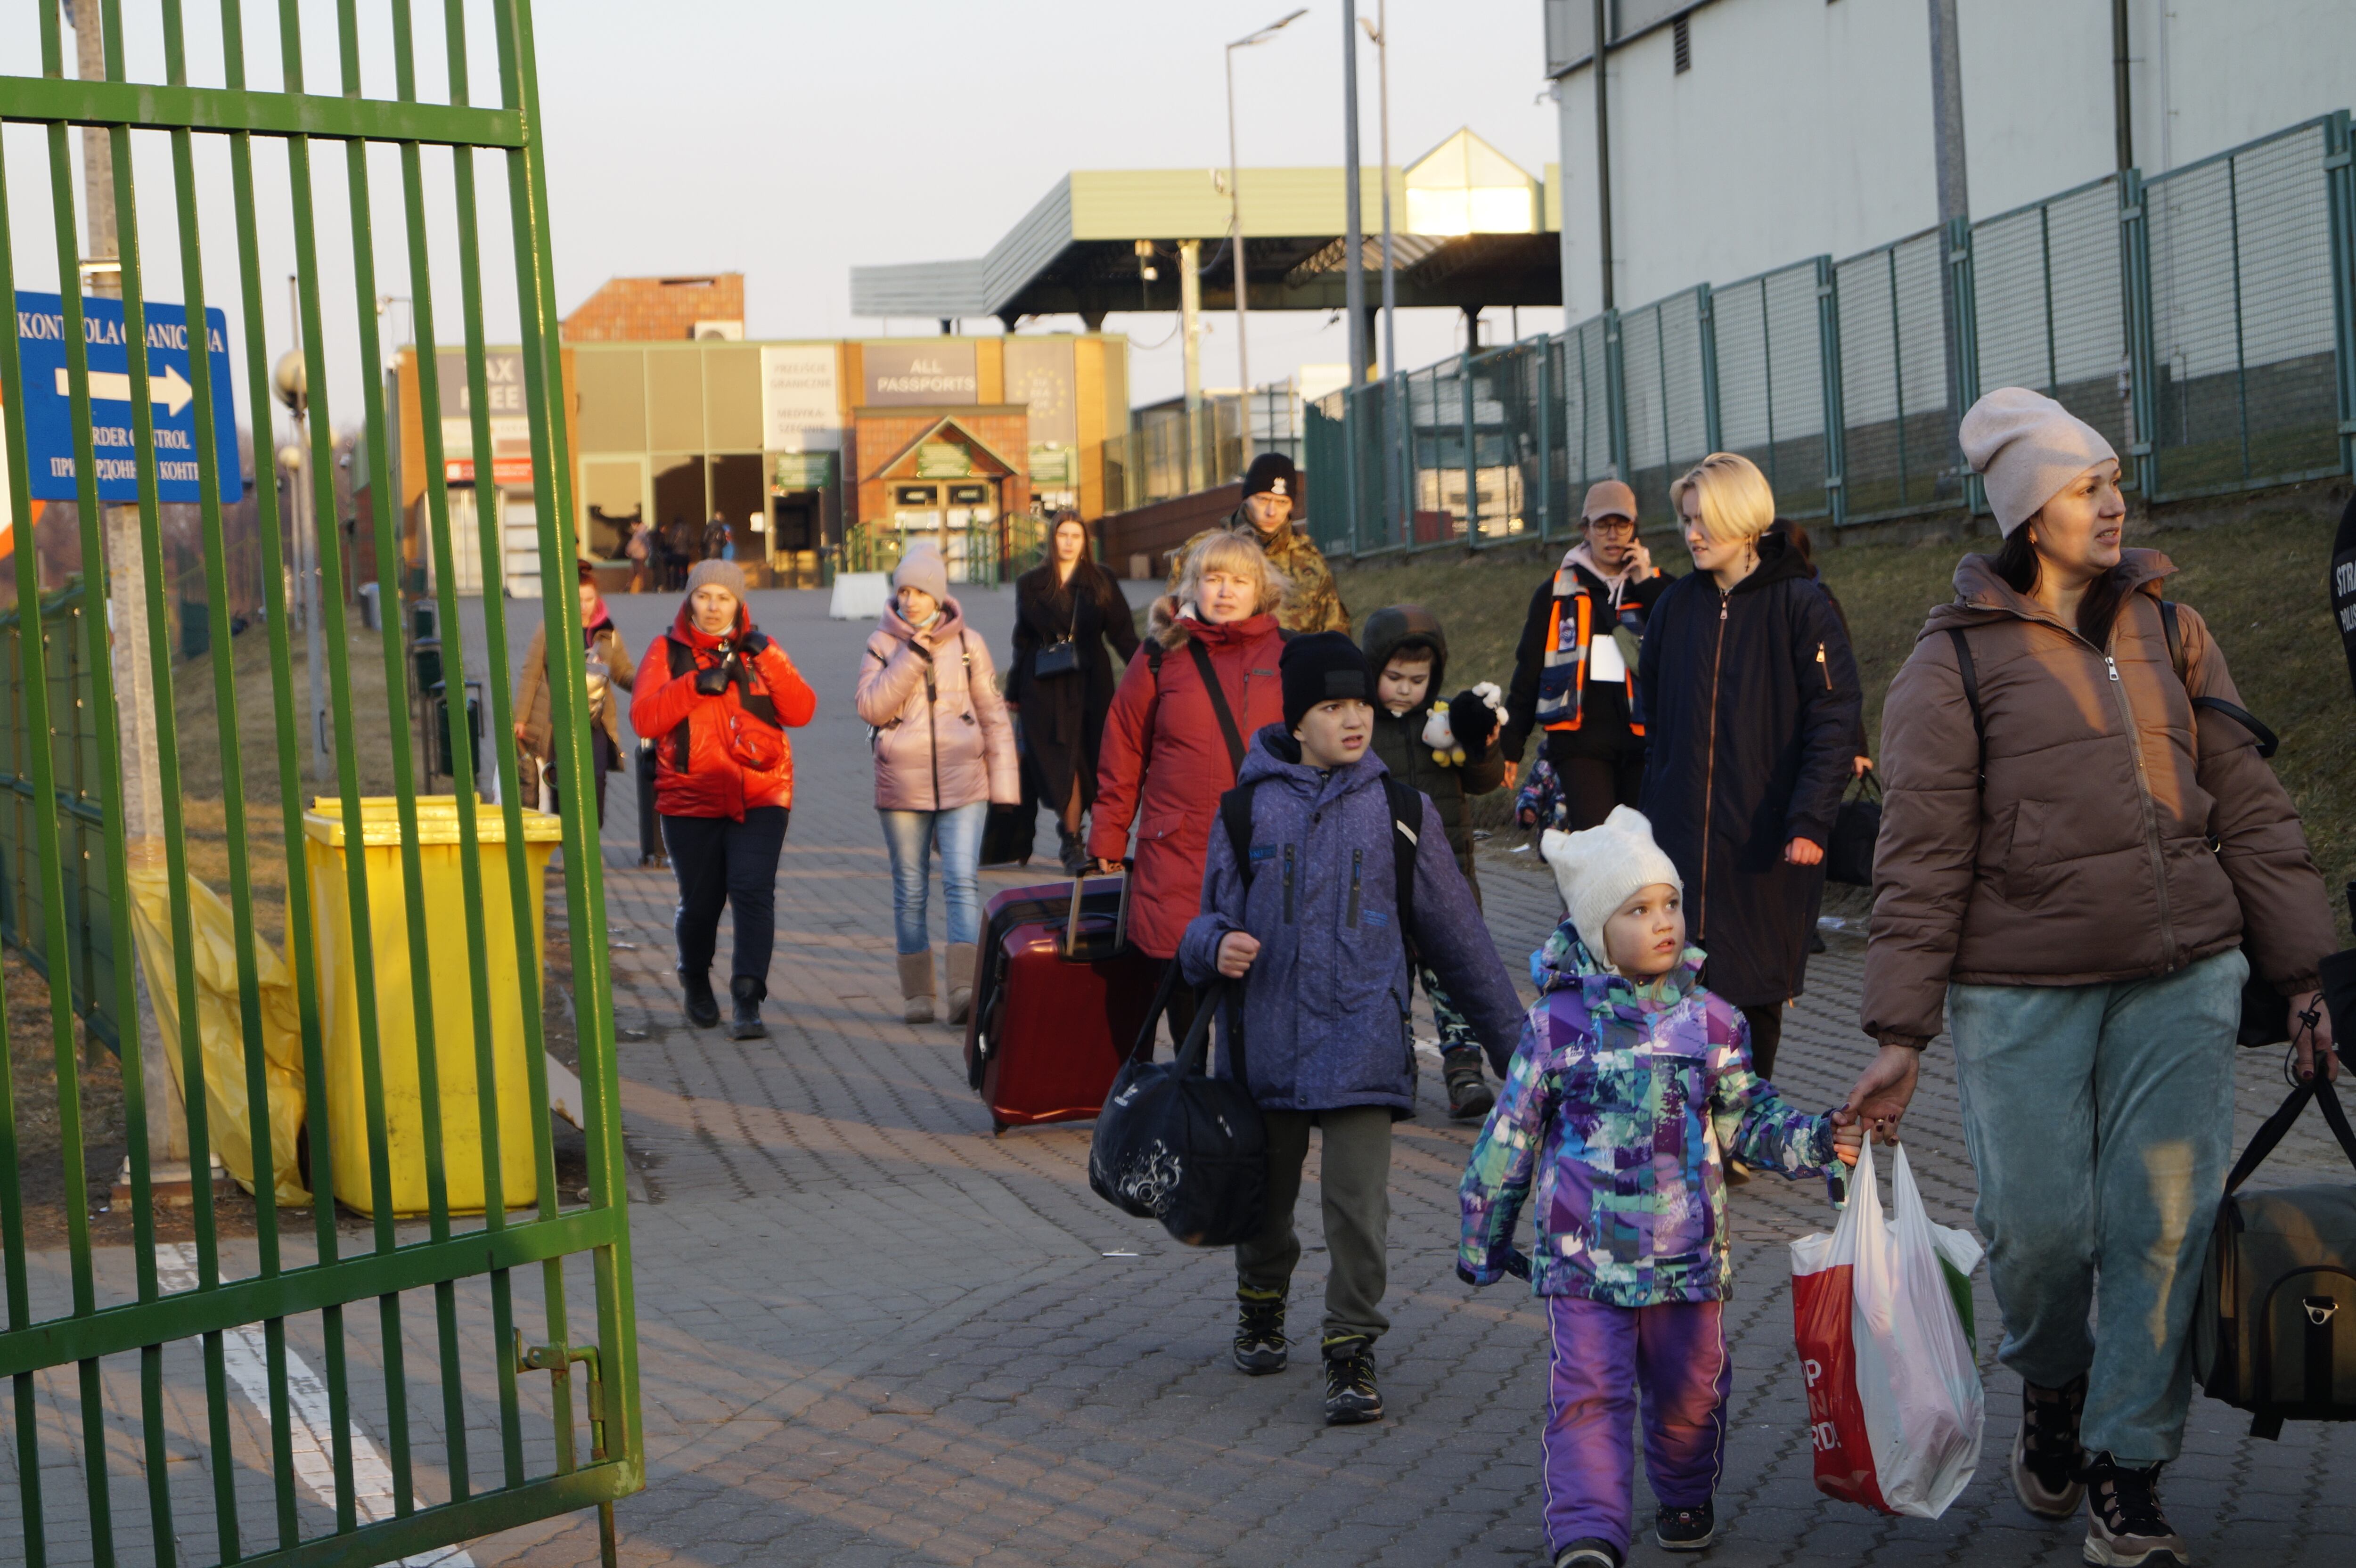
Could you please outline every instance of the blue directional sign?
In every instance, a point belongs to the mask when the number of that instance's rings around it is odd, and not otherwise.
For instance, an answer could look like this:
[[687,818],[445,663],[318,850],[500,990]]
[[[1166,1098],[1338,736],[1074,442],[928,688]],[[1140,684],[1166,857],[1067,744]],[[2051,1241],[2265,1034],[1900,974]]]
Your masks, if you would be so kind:
[[[78,498],[73,419],[61,295],[19,291],[16,300],[31,496],[57,501]],[[145,307],[146,386],[138,392],[152,409],[158,501],[198,502],[198,440],[189,373],[191,347],[184,306],[150,302]],[[127,502],[138,499],[138,468],[123,307],[119,298],[86,297],[80,301],[86,341],[92,442],[101,500]],[[206,311],[205,334],[210,368],[220,497],[227,504],[243,496],[224,313]]]

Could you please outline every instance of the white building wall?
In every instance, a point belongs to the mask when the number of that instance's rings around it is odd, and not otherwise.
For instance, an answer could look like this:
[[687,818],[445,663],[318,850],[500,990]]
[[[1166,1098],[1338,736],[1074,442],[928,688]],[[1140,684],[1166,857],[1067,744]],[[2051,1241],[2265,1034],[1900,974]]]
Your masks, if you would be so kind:
[[[1689,14],[1690,70],[1674,71],[1672,29],[1664,27],[1609,53],[1615,302],[1623,310],[1705,281],[1719,284],[1821,253],[1840,258],[1931,227],[1937,219],[1929,102],[1929,34],[1925,0],[1718,0]],[[2131,79],[2136,162],[2148,176],[2356,101],[2356,0],[2131,0]],[[2110,8],[2095,0],[1958,0],[1970,209],[1984,218],[2102,176],[2115,165]],[[1559,80],[1566,318],[1576,322],[1600,308],[1591,66]]]

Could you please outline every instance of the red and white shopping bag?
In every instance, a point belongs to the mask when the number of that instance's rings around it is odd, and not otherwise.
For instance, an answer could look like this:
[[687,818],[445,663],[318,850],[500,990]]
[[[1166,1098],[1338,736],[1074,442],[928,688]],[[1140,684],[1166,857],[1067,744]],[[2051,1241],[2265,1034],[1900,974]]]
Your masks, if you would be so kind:
[[1893,1157],[1891,1217],[1885,1222],[1868,1139],[1851,1179],[1851,1198],[1831,1233],[1815,1233],[1792,1243],[1795,1331],[1807,1396],[1817,1488],[1885,1513],[1937,1519],[1968,1484],[1979,1458],[1985,1399],[1975,1357],[1969,1277],[1983,1252],[1970,1233],[1929,1221],[1901,1146]]

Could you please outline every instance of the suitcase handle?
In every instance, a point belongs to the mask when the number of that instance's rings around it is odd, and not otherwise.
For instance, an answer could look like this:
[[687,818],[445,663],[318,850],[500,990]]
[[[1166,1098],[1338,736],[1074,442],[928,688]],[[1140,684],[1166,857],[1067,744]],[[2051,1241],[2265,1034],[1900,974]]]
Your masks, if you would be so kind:
[[[1076,957],[1086,877],[1084,873],[1072,879],[1069,907],[1061,950],[1061,956],[1068,961]],[[1116,953],[1126,950],[1128,945],[1126,931],[1130,885],[1124,864],[1116,919],[1114,947]]]

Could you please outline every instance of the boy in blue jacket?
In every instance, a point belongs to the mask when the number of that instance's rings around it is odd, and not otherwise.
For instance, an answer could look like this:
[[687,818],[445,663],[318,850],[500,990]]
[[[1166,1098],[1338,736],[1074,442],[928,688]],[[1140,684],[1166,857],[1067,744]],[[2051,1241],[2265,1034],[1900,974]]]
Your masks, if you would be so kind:
[[1217,1072],[1248,1086],[1264,1115],[1269,1152],[1267,1209],[1259,1233],[1237,1247],[1239,1317],[1233,1359],[1243,1372],[1267,1375],[1286,1367],[1285,1305],[1301,1247],[1292,1220],[1312,1125],[1321,1129],[1323,1208],[1330,1265],[1323,1333],[1328,1424],[1370,1422],[1383,1417],[1372,1347],[1383,1331],[1391,1123],[1414,1112],[1417,1065],[1410,1026],[1411,945],[1471,1021],[1477,1040],[1502,1076],[1519,1035],[1523,1011],[1429,798],[1391,787],[1384,763],[1369,752],[1374,681],[1364,656],[1344,635],[1326,632],[1290,640],[1280,660],[1285,720],[1255,734],[1219,826],[1211,836],[1200,914],[1188,925],[1178,954],[1187,981],[1239,980],[1224,1007]]

